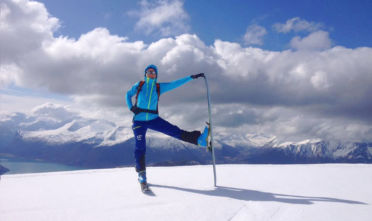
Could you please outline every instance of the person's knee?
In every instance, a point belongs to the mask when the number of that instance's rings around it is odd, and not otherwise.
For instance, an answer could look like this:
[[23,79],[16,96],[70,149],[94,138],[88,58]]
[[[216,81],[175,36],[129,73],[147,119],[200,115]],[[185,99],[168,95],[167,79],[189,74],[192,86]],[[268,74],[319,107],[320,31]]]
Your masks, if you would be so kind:
[[137,134],[135,135],[136,143],[138,143],[140,146],[145,140],[145,136],[142,134]]

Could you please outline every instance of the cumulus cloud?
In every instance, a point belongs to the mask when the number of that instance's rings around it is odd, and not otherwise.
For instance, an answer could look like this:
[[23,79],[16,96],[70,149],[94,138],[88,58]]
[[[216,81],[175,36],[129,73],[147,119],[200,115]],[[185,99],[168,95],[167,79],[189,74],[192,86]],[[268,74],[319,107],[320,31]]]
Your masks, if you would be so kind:
[[316,31],[303,38],[297,36],[292,39],[290,43],[291,47],[298,50],[322,50],[327,49],[331,47],[331,41],[329,37],[329,33],[324,31]]
[[189,18],[187,13],[183,7],[183,2],[180,0],[159,0],[150,2],[146,0],[142,0],[140,4],[141,8],[139,11],[133,11],[129,12],[129,15],[135,16],[140,18],[136,24],[136,28],[142,31],[146,34],[159,34],[162,36],[170,36],[175,35],[189,31],[189,26],[187,22]]
[[[22,71],[17,65],[13,64],[1,64],[0,62],[0,89],[4,88],[12,83],[17,81],[17,77],[19,76]],[[13,74],[8,74],[11,73]]]
[[313,32],[318,30],[322,28],[324,26],[320,23],[312,22],[310,22],[304,19],[302,19],[298,17],[294,17],[294,18],[289,19],[284,23],[277,23],[273,25],[273,27],[277,32],[286,33],[293,31],[296,32],[304,31],[309,32]]
[[297,17],[288,20],[284,23],[277,23],[272,26],[276,31],[280,33],[284,33],[295,32],[295,33],[302,32],[309,33],[308,36],[303,37],[297,36],[293,37],[290,42],[291,48],[298,50],[319,50],[330,49],[332,42],[329,36],[329,33],[320,29],[324,28],[324,25],[320,23],[312,22]]
[[263,38],[267,33],[266,29],[263,27],[256,24],[253,24],[248,27],[246,32],[244,36],[244,40],[245,44],[250,45],[263,45]]
[[[7,52],[1,62],[0,80],[2,85],[13,84],[24,87],[43,88],[55,93],[65,94],[88,107],[93,104],[106,108],[120,108],[122,116],[130,121],[130,112],[126,110],[124,98],[126,91],[136,82],[143,79],[143,68],[151,62],[159,66],[159,82],[175,80],[190,74],[202,72],[207,73],[210,84],[213,112],[216,122],[216,130],[238,133],[254,132],[276,136],[279,139],[322,138],[329,139],[372,140],[371,114],[372,104],[370,97],[372,93],[372,68],[370,64],[372,49],[367,47],[351,49],[340,46],[332,47],[327,33],[319,30],[312,32],[309,36],[292,41],[292,46],[299,50],[272,51],[243,46],[238,43],[218,40],[211,45],[206,45],[197,35],[185,34],[158,40],[149,44],[138,41],[129,41],[126,37],[114,35],[104,28],[97,28],[86,33],[75,39],[64,36],[53,37],[53,33],[58,25],[58,19],[50,16],[42,4],[28,1],[14,1],[7,0],[0,6],[9,10],[1,16],[1,44],[7,47]],[[205,121],[206,117],[205,89],[202,81],[195,80],[178,89],[164,95],[160,101],[161,115],[182,127],[193,129]],[[26,42],[19,42],[8,36],[19,36],[27,32]],[[39,13],[44,16],[29,16],[30,12]],[[14,44],[24,44],[26,47],[18,47]],[[10,19],[15,12],[17,16]],[[29,28],[32,26],[44,28]]]
[[33,1],[23,0],[17,1],[5,0],[0,3],[1,16],[0,17],[0,28],[1,36],[0,34],[1,62],[11,62],[21,57],[24,51],[29,51],[36,50],[41,47],[44,42],[53,39],[53,32],[59,28],[59,21],[56,17],[51,17],[43,4]]
[[[215,41],[214,48],[221,59],[217,60],[223,68],[222,76],[226,78],[224,82],[225,87],[215,93],[220,93],[219,98],[220,102],[245,102],[263,105],[281,104],[288,105],[298,105],[321,104],[332,102],[352,103],[349,97],[359,97],[363,94],[367,95],[371,92],[365,82],[371,80],[370,69],[368,63],[368,59],[372,57],[372,52],[371,48],[365,48],[349,49],[341,47],[336,47],[323,51],[287,51],[277,52],[267,51],[255,48],[244,48],[235,43],[219,41]],[[360,105],[370,104],[366,97],[362,96],[365,101]],[[235,89],[232,91],[226,91],[231,88]]]

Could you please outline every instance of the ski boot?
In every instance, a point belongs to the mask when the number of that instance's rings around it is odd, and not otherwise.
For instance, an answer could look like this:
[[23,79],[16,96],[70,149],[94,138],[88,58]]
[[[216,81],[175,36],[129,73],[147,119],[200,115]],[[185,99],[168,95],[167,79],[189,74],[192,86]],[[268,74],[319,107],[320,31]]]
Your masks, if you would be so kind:
[[199,136],[198,141],[198,145],[202,147],[207,147],[209,134],[210,134],[209,126],[205,126],[203,133]]
[[150,191],[148,184],[147,185],[146,171],[142,171],[138,172],[138,180],[140,184],[141,188],[141,191],[145,193],[146,192]]

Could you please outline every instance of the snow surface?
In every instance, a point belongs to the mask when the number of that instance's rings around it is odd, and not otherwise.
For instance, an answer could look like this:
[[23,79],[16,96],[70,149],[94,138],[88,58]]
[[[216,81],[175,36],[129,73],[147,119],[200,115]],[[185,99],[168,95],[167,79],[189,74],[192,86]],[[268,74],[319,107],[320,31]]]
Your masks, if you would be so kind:
[[372,214],[372,190],[370,186],[372,182],[372,165],[364,164],[320,164],[316,165],[217,165],[218,187],[213,187],[212,166],[154,167],[148,167],[148,178],[152,185],[153,195],[146,195],[141,192],[136,179],[136,174],[133,168],[124,168],[12,175],[5,175],[0,178],[0,221],[16,221],[71,220],[75,221],[82,220],[173,220],[234,220],[286,220],[346,221],[354,220],[363,221],[371,220]]

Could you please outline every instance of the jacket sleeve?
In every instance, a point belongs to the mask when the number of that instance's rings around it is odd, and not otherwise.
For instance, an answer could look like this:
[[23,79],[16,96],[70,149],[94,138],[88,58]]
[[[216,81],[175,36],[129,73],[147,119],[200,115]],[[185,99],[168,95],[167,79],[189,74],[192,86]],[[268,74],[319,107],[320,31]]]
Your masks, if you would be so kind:
[[187,77],[176,80],[172,82],[166,83],[160,83],[160,94],[162,94],[166,92],[170,91],[187,83],[192,80],[191,76],[187,76]]
[[130,110],[132,108],[133,104],[132,105],[132,100],[131,100],[133,96],[137,93],[137,90],[139,83],[138,81],[137,83],[133,85],[131,89],[127,91],[126,96],[126,102],[129,109]]

